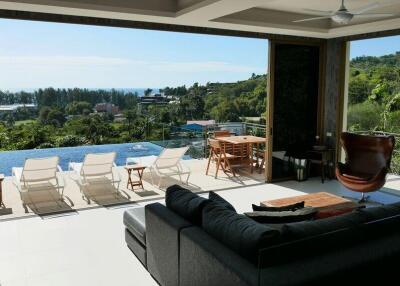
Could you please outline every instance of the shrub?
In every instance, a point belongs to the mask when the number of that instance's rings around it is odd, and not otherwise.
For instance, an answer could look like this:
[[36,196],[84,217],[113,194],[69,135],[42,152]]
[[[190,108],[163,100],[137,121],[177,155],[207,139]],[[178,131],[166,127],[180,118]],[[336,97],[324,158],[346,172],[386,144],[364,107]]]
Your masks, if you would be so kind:
[[74,135],[68,135],[57,139],[56,144],[60,147],[71,147],[75,146],[84,145],[86,142],[85,138],[83,137],[78,136]]
[[389,113],[387,117],[386,128],[386,130],[385,131],[393,133],[400,133],[400,110],[397,111]]
[[348,113],[348,130],[354,131],[365,130],[369,131],[371,130],[375,130],[379,127],[381,119],[381,113],[383,112],[383,108],[377,103],[369,101],[366,101],[362,103],[349,106]]
[[56,146],[54,144],[47,142],[41,144],[36,148],[40,149],[53,148]]

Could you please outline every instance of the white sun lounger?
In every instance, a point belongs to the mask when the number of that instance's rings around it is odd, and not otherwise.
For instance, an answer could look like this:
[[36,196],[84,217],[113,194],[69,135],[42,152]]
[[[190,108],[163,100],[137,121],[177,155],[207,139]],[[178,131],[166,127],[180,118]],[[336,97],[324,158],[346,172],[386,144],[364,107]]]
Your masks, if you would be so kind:
[[[192,170],[182,162],[182,158],[189,148],[190,147],[182,147],[180,148],[166,148],[161,152],[159,156],[155,158],[151,157],[142,161],[146,162],[149,167],[151,174],[152,182],[154,186],[154,180],[153,175],[155,174],[159,177],[158,186],[159,188],[161,185],[162,179],[166,177],[170,177],[175,175],[179,176],[181,183],[182,181],[182,175],[187,175],[185,182],[187,185]],[[152,159],[154,161],[151,163]]]
[[62,168],[58,165],[59,159],[58,155],[54,157],[42,158],[34,158],[26,159],[23,167],[13,167],[12,170],[13,183],[14,183],[20,192],[25,192],[36,189],[41,190],[47,187],[52,188],[56,188],[62,197],[65,185],[64,180],[62,174]]
[[99,153],[87,154],[84,159],[83,163],[71,162],[69,164],[69,170],[74,172],[78,177],[78,182],[81,186],[86,185],[90,182],[104,182],[103,178],[110,180],[112,184],[117,184],[117,189],[119,189],[119,184],[121,180],[118,172],[114,171],[116,165],[114,161],[116,156],[116,152],[111,152],[109,153]]

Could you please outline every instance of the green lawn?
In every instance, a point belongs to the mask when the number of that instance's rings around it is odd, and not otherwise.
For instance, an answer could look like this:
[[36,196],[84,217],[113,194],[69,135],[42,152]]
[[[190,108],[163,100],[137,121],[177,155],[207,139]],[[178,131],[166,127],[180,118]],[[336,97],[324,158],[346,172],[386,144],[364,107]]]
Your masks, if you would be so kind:
[[16,126],[24,124],[34,123],[36,120],[32,120],[32,119],[30,120],[26,120],[16,121],[15,124]]

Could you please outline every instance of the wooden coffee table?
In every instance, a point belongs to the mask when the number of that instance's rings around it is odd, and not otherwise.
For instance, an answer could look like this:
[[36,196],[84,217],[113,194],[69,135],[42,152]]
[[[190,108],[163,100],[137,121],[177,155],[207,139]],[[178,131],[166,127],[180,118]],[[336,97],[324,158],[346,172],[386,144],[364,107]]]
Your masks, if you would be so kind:
[[360,206],[358,204],[347,199],[325,192],[319,192],[317,193],[309,194],[286,198],[266,201],[261,202],[261,206],[278,207],[288,205],[304,201],[306,206],[317,208],[320,212],[322,211],[349,210],[355,209]]
[[[138,186],[144,189],[142,180],[143,174],[144,171],[146,167],[141,165],[133,165],[131,166],[130,165],[123,167],[127,170],[128,176],[127,187],[129,190],[129,185],[133,191],[134,190],[134,186]],[[132,180],[132,171],[137,171],[138,176],[139,180],[135,181]]]

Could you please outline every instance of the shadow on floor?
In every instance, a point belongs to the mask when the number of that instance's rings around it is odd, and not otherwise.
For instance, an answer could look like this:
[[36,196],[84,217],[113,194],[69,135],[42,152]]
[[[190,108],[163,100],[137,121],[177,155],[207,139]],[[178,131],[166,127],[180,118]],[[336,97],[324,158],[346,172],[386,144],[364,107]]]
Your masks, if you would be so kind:
[[160,195],[158,193],[154,191],[142,190],[134,190],[135,194],[141,197],[145,197],[156,196]]
[[102,180],[104,181],[99,181],[89,182],[85,185],[79,186],[81,190],[84,199],[89,205],[93,202],[98,205],[106,207],[111,206],[123,204],[131,203],[131,197],[125,192],[120,192],[116,186],[110,181]]
[[[28,187],[26,191],[20,193],[22,203],[26,213],[32,212],[40,216],[72,212],[76,211],[72,207],[74,206],[73,202],[66,196],[62,197],[58,190],[53,186],[46,185],[42,186]],[[69,204],[66,202],[68,200]]]

